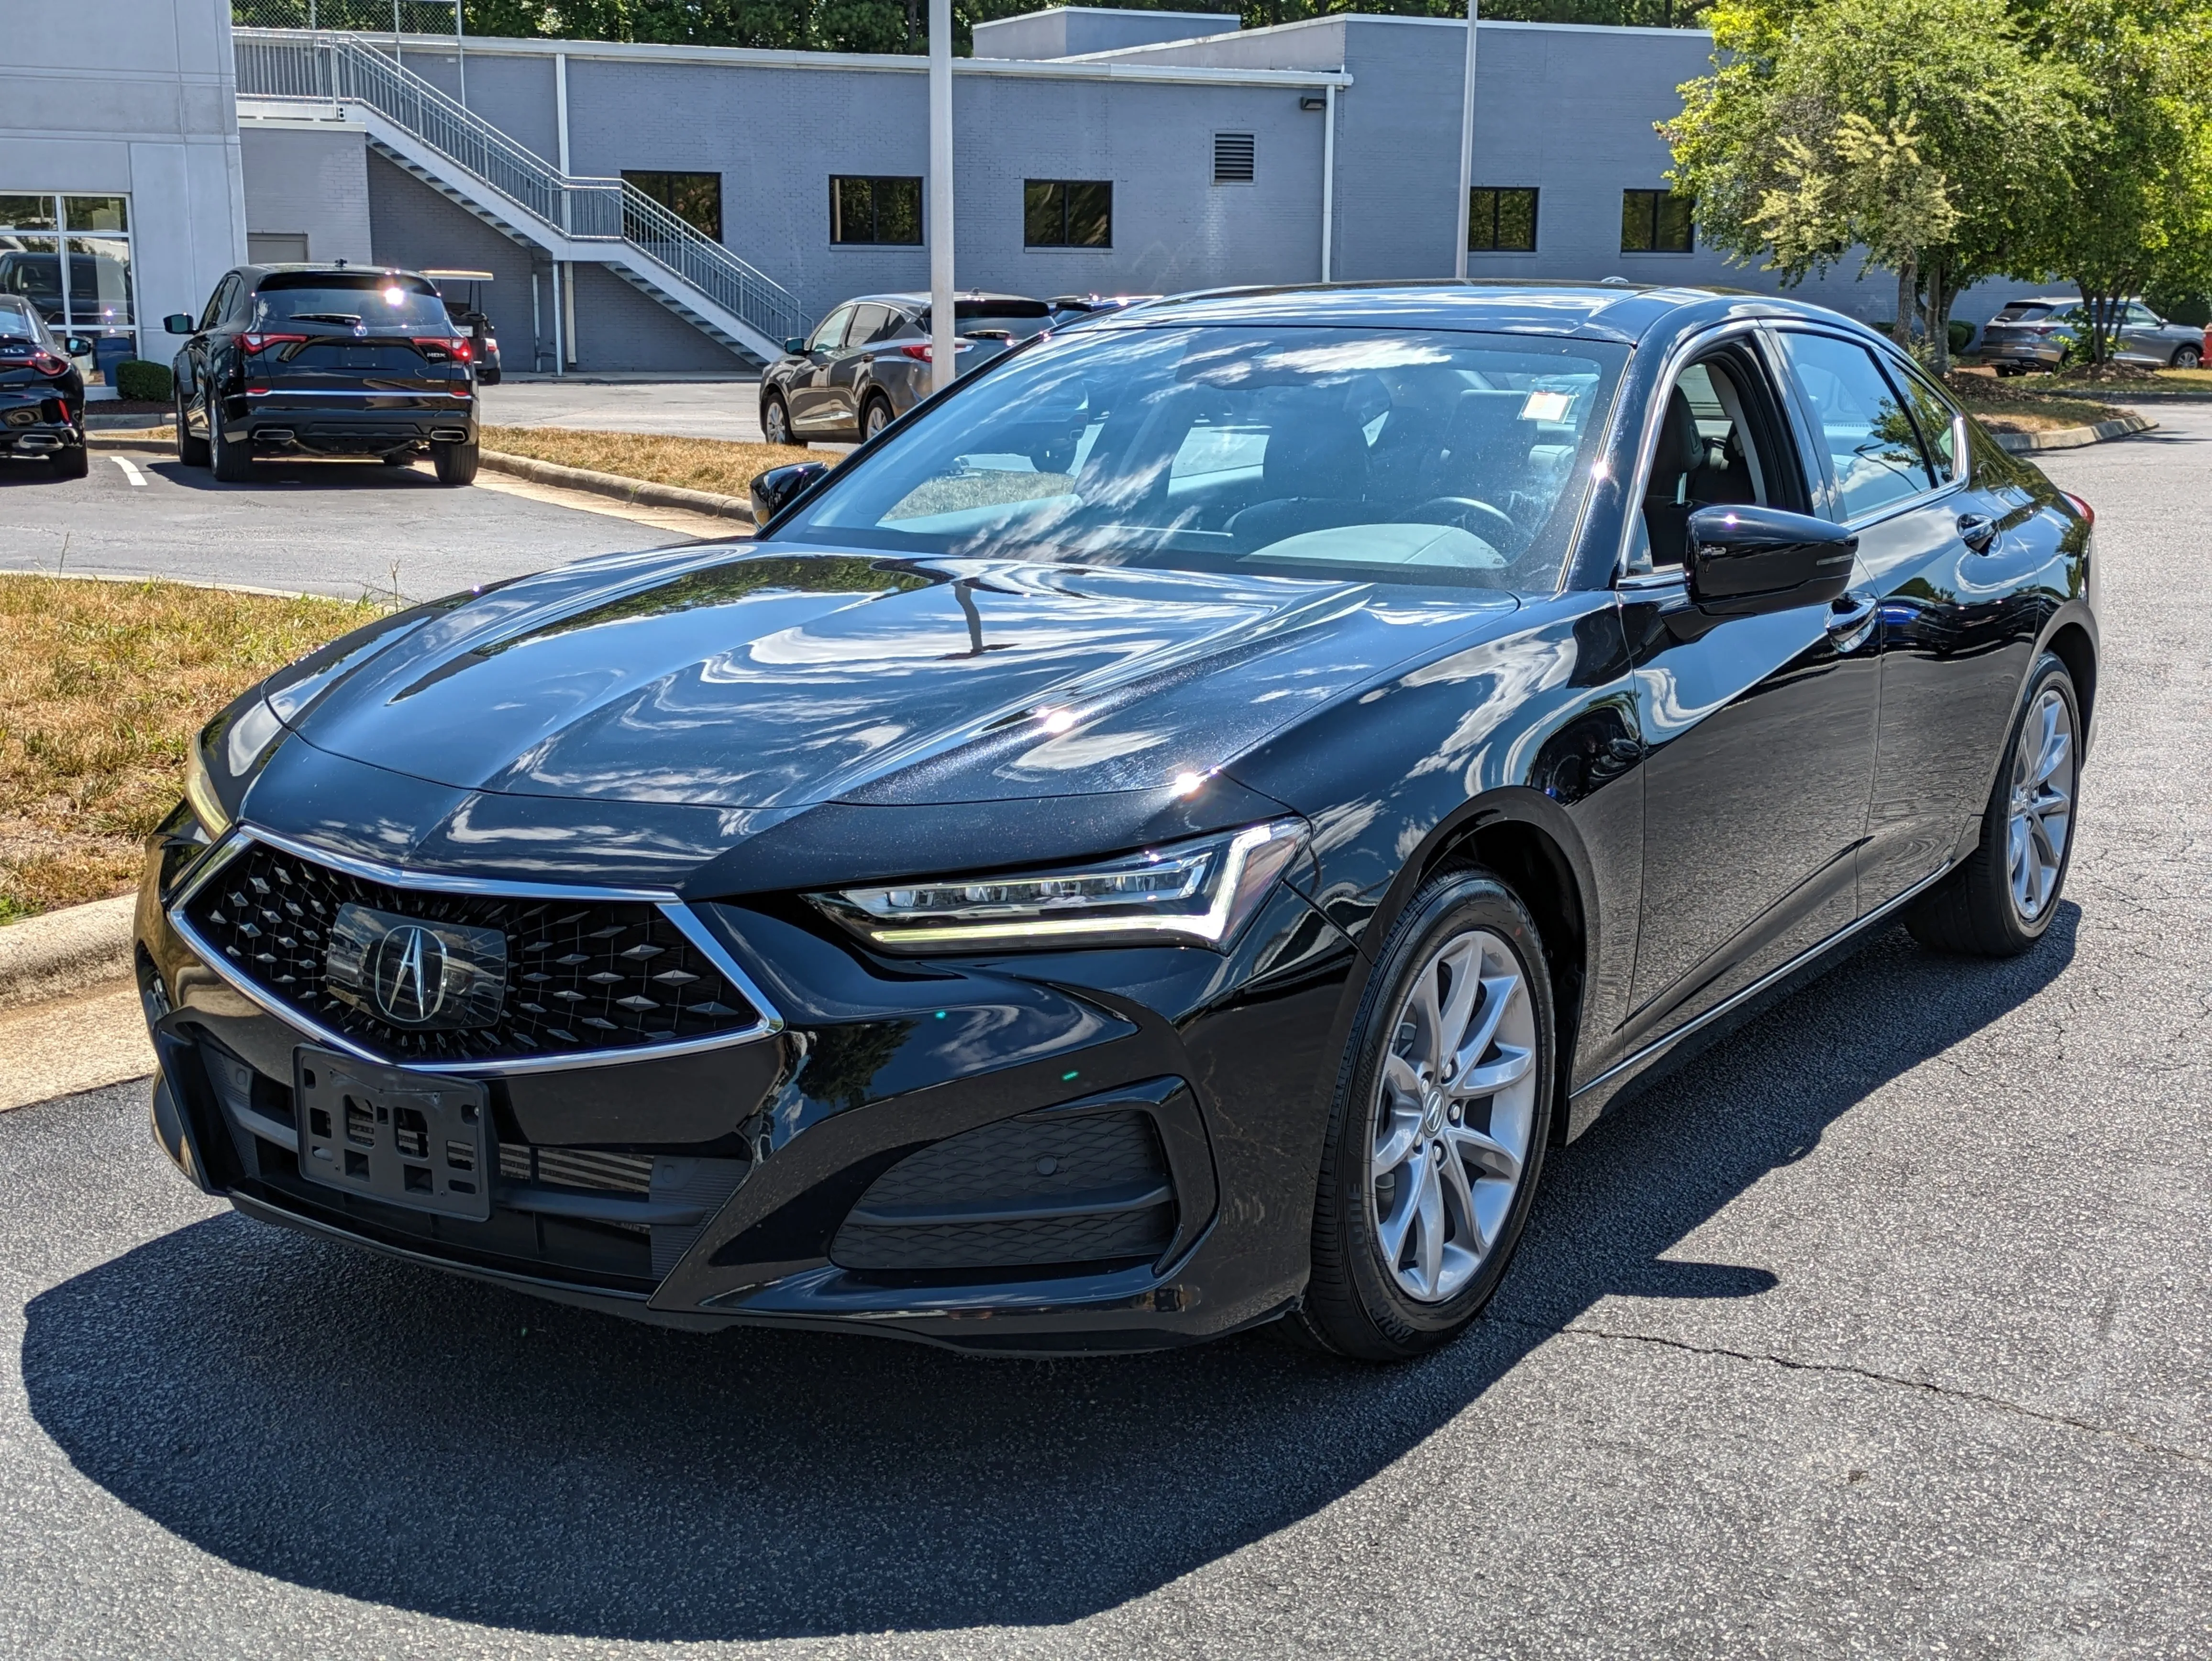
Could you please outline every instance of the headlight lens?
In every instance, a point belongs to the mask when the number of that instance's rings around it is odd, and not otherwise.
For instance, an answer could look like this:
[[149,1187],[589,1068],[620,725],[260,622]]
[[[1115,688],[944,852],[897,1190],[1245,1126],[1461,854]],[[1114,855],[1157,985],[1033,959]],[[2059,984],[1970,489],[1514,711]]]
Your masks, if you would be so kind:
[[1287,818],[1114,860],[1050,873],[914,882],[810,894],[807,898],[878,949],[904,953],[1116,945],[1189,945],[1225,949],[1304,845],[1304,822]]
[[220,837],[230,826],[231,818],[216,791],[204,759],[203,735],[196,734],[188,745],[186,770],[184,790],[185,800],[211,840]]

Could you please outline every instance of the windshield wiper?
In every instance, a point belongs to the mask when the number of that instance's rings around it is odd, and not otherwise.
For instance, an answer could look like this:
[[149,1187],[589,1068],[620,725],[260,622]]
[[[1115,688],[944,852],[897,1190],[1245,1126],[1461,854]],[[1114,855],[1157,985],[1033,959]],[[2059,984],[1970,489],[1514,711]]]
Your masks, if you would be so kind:
[[360,313],[301,313],[293,314],[291,320],[299,321],[334,323],[349,326],[359,324],[362,320]]

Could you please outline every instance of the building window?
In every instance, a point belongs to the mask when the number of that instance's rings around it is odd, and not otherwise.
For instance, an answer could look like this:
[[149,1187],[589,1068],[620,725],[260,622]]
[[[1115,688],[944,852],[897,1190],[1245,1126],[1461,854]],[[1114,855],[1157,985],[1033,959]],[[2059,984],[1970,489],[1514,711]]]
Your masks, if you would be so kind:
[[721,181],[720,173],[623,170],[622,179],[714,241],[722,240]]
[[1111,245],[1112,184],[1105,181],[1044,180],[1024,180],[1024,242],[1030,247],[1110,248]]
[[118,196],[16,194],[0,190],[0,291],[29,300],[56,331],[94,334],[126,332],[133,326],[128,198]]
[[923,240],[921,177],[832,176],[830,180],[831,243],[920,245]]
[[1255,135],[1247,132],[1237,133],[1216,133],[1213,137],[1213,184],[1254,183],[1255,168]]
[[1532,252],[1535,251],[1538,191],[1534,188],[1476,187],[1471,190],[1468,246],[1471,252]]
[[1626,190],[1623,194],[1621,252],[1690,252],[1693,248],[1694,198],[1661,190]]

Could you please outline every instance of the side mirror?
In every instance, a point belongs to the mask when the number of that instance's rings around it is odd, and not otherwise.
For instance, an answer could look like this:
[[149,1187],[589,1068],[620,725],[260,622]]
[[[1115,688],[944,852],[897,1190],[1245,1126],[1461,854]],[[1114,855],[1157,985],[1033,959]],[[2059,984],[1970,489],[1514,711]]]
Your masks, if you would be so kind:
[[163,321],[165,332],[172,335],[190,335],[195,332],[195,320],[191,315],[184,313],[165,315]]
[[830,470],[826,462],[801,462],[769,470],[753,478],[750,490],[753,515],[757,525],[765,525],[801,493]]
[[1844,593],[1850,581],[1857,538],[1832,521],[1754,505],[1707,506],[1692,513],[1687,521],[1689,593],[1693,603],[1711,616],[1747,616],[1826,604]]
[[73,357],[82,357],[93,354],[95,349],[95,343],[90,338],[73,334],[64,337],[63,344],[65,355]]
[[807,349],[807,342],[805,337],[793,337],[786,338],[783,344],[785,353],[792,355],[805,355]]

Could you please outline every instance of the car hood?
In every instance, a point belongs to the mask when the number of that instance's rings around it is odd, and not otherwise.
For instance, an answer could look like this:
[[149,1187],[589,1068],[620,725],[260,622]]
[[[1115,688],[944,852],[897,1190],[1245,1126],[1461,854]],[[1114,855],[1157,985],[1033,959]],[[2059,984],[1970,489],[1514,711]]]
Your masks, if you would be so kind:
[[791,809],[830,801],[871,806],[943,804],[1151,790],[1206,775],[1304,712],[1486,618],[1510,614],[1512,598],[1485,591],[983,561],[903,561],[872,555],[717,549],[619,557],[560,569],[464,600],[313,680],[274,683],[287,724],[318,751],[469,793],[725,808]]

